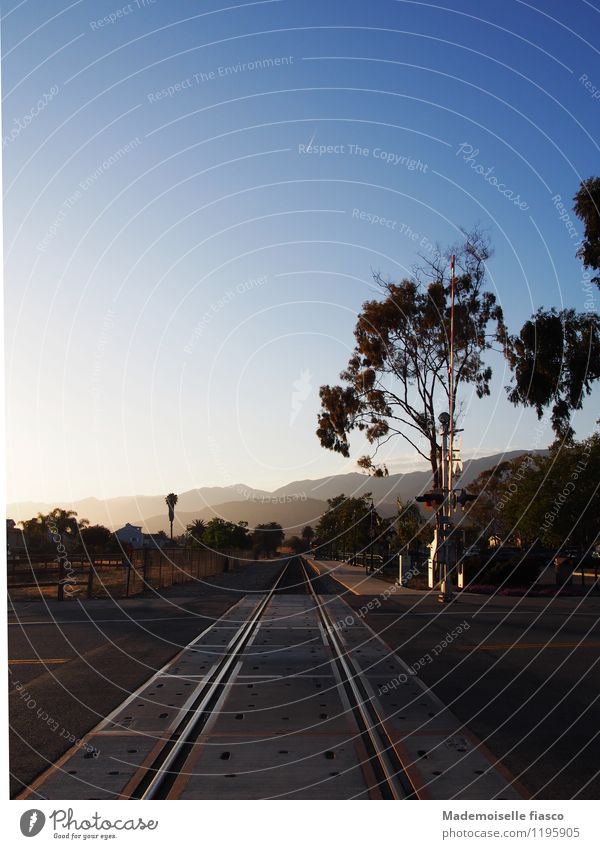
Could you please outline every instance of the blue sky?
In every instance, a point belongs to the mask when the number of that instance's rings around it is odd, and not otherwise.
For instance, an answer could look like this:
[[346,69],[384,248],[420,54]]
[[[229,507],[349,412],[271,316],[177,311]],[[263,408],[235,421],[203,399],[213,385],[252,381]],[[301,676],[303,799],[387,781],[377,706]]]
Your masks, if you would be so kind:
[[[588,300],[575,250],[582,231],[570,208],[581,178],[600,173],[597,139],[600,116],[599,12],[589,3],[454,0],[452,4],[375,0],[368,2],[308,2],[218,3],[24,0],[2,4],[8,501],[159,492],[242,482],[269,490],[292,480],[353,470],[362,445],[355,440],[350,461],[323,450],[314,435],[320,384],[335,381],[352,348],[352,329],[362,302],[373,295],[372,269],[401,279],[430,244],[455,242],[460,227],[483,226],[496,247],[488,272],[512,332],[540,305],[582,309]],[[544,447],[553,439],[549,424],[507,403],[504,388],[510,378],[501,357],[492,355],[493,396],[481,402],[464,392],[464,456],[515,448]],[[387,448],[393,471],[412,469],[417,458],[400,440]],[[597,392],[575,420],[578,436],[588,435],[597,416]],[[504,185],[508,198],[472,167],[480,164]],[[555,196],[560,194],[575,229],[561,219]],[[310,142],[323,153],[305,153]]]

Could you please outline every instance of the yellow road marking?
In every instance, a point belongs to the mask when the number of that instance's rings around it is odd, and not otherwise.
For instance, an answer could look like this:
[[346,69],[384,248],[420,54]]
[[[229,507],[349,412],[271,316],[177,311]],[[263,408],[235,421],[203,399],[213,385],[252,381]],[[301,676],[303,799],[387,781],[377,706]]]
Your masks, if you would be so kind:
[[26,664],[58,664],[68,662],[71,658],[55,658],[41,659],[9,659],[9,665]]
[[334,574],[332,574],[334,570],[331,571],[327,573],[327,574],[334,578],[337,581],[354,594],[356,595],[360,595],[361,594],[347,584]]
[[[361,595],[355,590],[349,586],[345,583],[338,577],[334,574],[336,567],[332,567],[332,568],[326,571],[322,572],[321,571],[314,561],[311,561],[313,566],[317,571],[319,575],[324,574],[324,575],[332,577],[346,588],[356,595]],[[324,571],[326,568],[324,565],[323,567]]]

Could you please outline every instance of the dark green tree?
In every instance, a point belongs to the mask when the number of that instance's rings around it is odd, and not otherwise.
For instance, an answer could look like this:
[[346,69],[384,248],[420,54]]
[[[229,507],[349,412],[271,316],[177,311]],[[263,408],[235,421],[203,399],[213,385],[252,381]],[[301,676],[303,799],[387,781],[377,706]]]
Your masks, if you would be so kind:
[[275,554],[278,548],[283,542],[285,535],[281,525],[275,522],[260,524],[255,527],[252,536],[252,544],[255,555],[263,554],[267,556],[271,556]]
[[37,517],[20,522],[28,549],[35,551],[52,550],[56,547],[56,543],[52,538],[60,535],[62,543],[74,547],[79,541],[80,530],[86,528],[89,524],[88,519],[79,519],[76,511],[60,508],[54,508],[49,514],[38,513]]
[[251,545],[251,537],[248,528],[248,521],[240,521],[236,523],[230,523],[233,525],[231,533],[231,548],[238,549],[248,549]]
[[600,437],[597,433],[587,439],[567,445],[557,442],[547,454],[527,454],[482,473],[468,488],[478,496],[468,511],[467,520],[478,528],[483,538],[496,533],[504,543],[522,542],[526,547],[538,543],[551,548],[565,544],[587,550],[598,540],[600,531]]
[[[600,272],[600,177],[590,177],[582,182],[579,189],[574,197],[574,210],[584,225],[584,237],[576,254],[582,261],[585,268]],[[596,275],[592,280],[600,289],[600,275]]]
[[201,546],[203,542],[203,537],[207,526],[203,519],[196,519],[186,525],[186,543],[188,546],[195,547]]
[[80,539],[85,550],[89,553],[100,553],[104,551],[114,551],[118,549],[118,542],[110,530],[106,527],[99,524],[80,528]]
[[597,541],[600,530],[600,436],[595,434],[587,439],[568,445],[555,444],[548,455],[535,455],[525,475],[516,482],[516,470],[513,478],[517,486],[516,492],[511,492],[510,483],[506,489],[504,512],[509,526],[516,529],[525,544],[532,544],[538,541],[549,548],[564,544],[586,550]]
[[540,419],[546,408],[551,407],[552,427],[558,439],[572,441],[574,433],[570,425],[572,412],[581,408],[585,397],[591,393],[594,382],[600,378],[600,318],[595,313],[578,313],[572,309],[565,309],[559,312],[541,309],[524,324],[518,336],[511,337],[507,350],[507,357],[513,373],[512,383],[508,388],[508,397],[512,404],[533,407]]
[[219,517],[214,517],[207,524],[202,536],[201,543],[212,549],[220,550],[235,549],[245,549],[249,547],[250,542],[248,532],[248,527],[246,522],[233,523],[225,520]]
[[299,554],[303,553],[306,549],[306,542],[300,536],[294,535],[284,541],[284,545],[292,549],[294,553]]
[[512,483],[515,487],[524,479],[534,464],[532,455],[525,454],[510,461],[502,461],[491,468],[483,471],[469,486],[469,492],[475,496],[475,500],[469,504],[463,525],[476,530],[475,541],[484,548],[491,536],[498,537],[504,543],[514,543],[516,530],[505,506],[511,495],[509,488]]
[[[558,440],[572,442],[574,434],[571,424],[572,412],[581,408],[584,400],[591,392],[593,384],[600,378],[600,319],[592,308],[593,302],[588,298],[590,308],[580,314],[572,309],[540,309],[523,326],[518,335],[511,337],[506,349],[506,354],[513,373],[512,382],[507,388],[509,398],[514,404],[533,407],[540,419],[547,407],[551,409],[552,426]],[[600,270],[600,178],[592,177],[582,182],[574,198],[574,210],[584,224],[584,237],[577,252],[586,269]],[[600,287],[600,275],[590,279]]]
[[398,514],[393,524],[395,532],[395,537],[394,541],[398,549],[405,548],[409,550],[416,550],[423,544],[431,540],[432,535],[431,522],[427,523],[423,518],[418,506],[415,502],[408,502],[404,503],[398,499],[397,504]]
[[316,531],[320,545],[339,553],[343,553],[364,551],[373,541],[377,536],[377,531],[381,524],[381,518],[372,505],[371,492],[359,497],[347,497],[343,494],[327,500],[328,509],[321,517],[317,525]]
[[413,278],[397,283],[386,281],[377,273],[375,278],[384,298],[364,303],[355,328],[355,348],[346,368],[341,374],[343,385],[321,387],[320,394],[322,407],[318,420],[317,436],[324,447],[348,457],[350,453],[349,435],[355,430],[362,432],[373,447],[372,453],[359,459],[359,465],[378,475],[387,473],[386,467],[375,466],[374,459],[379,447],[399,435],[430,463],[435,485],[439,485],[438,412],[448,409],[450,400],[449,373],[449,352],[451,255],[456,253],[455,310],[455,338],[453,408],[457,411],[458,392],[463,384],[472,384],[478,397],[489,395],[492,370],[484,361],[485,354],[496,342],[504,348],[506,335],[502,311],[493,293],[485,290],[487,262],[491,254],[489,242],[480,232],[465,233],[464,243],[446,253],[439,251],[416,270]]
[[308,525],[303,528],[302,533],[302,539],[305,543],[307,547],[310,547],[311,542],[315,537],[315,532],[312,526]]
[[27,548],[30,552],[38,552],[49,547],[50,543],[48,531],[45,521],[45,517],[41,514],[28,520],[24,520],[19,523],[22,528],[24,541]]

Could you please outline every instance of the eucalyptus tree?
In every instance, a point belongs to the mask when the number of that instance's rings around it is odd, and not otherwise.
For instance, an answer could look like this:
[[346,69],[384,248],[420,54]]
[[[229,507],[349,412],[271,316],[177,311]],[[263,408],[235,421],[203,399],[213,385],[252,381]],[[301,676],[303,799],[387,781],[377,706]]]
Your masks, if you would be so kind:
[[[600,272],[600,177],[590,177],[582,182],[574,198],[574,211],[584,225],[584,236],[577,251],[577,255],[582,261],[585,268]],[[600,289],[600,273],[591,279]]]
[[507,387],[509,400],[514,404],[535,408],[538,418],[542,417],[546,408],[550,408],[552,427],[557,438],[561,441],[572,442],[574,434],[571,424],[571,416],[574,411],[582,408],[584,399],[591,394],[593,385],[600,377],[600,317],[593,313],[578,313],[573,309],[564,309],[558,312],[554,309],[545,310],[539,309],[533,317],[525,322],[518,335],[511,337],[507,349],[507,357],[513,373],[511,384]]
[[572,413],[582,408],[585,398],[591,394],[594,383],[600,378],[600,320],[595,304],[593,283],[600,288],[600,272],[591,277],[590,271],[600,271],[600,177],[592,177],[582,182],[574,198],[574,211],[584,225],[584,235],[576,252],[584,267],[583,277],[584,311],[578,312],[574,309],[541,308],[524,323],[518,334],[510,338],[507,347],[507,356],[513,375],[511,383],[507,388],[509,398],[514,404],[534,408],[539,419],[550,408],[552,426],[558,441],[572,443],[574,434],[571,424]]
[[[479,231],[464,233],[464,242],[444,252],[438,248],[415,271],[411,278],[395,282],[383,278],[379,272],[373,276],[382,297],[364,302],[355,327],[355,348],[341,377],[342,385],[321,386],[317,434],[322,446],[348,457],[350,453],[349,435],[354,431],[362,432],[372,449],[357,461],[361,467],[376,475],[388,474],[386,467],[375,463],[377,451],[391,439],[399,436],[430,464],[435,486],[440,484],[439,449],[437,415],[451,407],[459,414],[459,392],[464,385],[472,385],[478,398],[489,395],[492,369],[485,361],[485,353],[496,345],[503,351],[507,337],[502,311],[494,294],[486,289],[486,267],[491,254],[489,239]],[[455,254],[454,363],[452,390],[450,385],[451,263]]]

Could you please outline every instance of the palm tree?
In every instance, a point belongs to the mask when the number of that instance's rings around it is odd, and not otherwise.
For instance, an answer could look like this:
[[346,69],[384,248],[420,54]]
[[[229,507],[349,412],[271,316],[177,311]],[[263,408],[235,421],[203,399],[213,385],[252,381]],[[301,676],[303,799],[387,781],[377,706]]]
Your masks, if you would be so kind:
[[200,544],[204,533],[206,529],[206,523],[201,519],[196,519],[189,523],[186,527],[188,542],[191,540],[191,544]]
[[39,522],[46,533],[57,534],[64,540],[65,538],[75,540],[78,536],[80,528],[88,527],[89,523],[88,519],[78,519],[77,511],[54,508],[48,515],[38,514],[37,521]]
[[84,518],[79,519],[76,511],[68,510],[64,510],[57,508],[51,514],[58,525],[66,533],[73,536],[77,536],[80,529],[89,526],[89,520]]
[[89,521],[85,519],[78,519],[77,511],[54,508],[48,515],[38,513],[37,517],[19,522],[23,528],[23,534],[29,545],[40,548],[46,546],[51,537],[59,537],[62,543],[69,541],[74,544],[78,539],[80,530],[89,526]]
[[175,516],[175,506],[178,501],[178,496],[174,493],[170,493],[166,496],[165,501],[168,507],[168,513],[170,525],[170,536],[171,542],[173,539],[173,524]]

